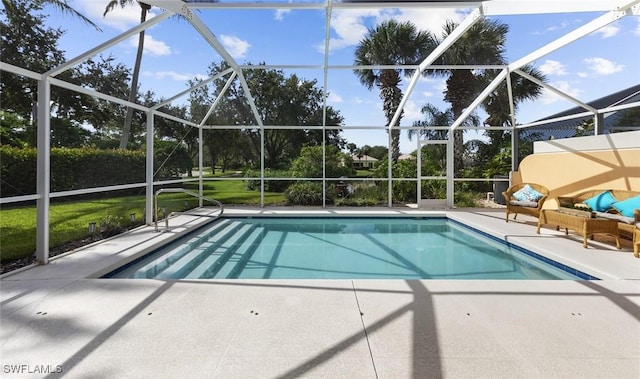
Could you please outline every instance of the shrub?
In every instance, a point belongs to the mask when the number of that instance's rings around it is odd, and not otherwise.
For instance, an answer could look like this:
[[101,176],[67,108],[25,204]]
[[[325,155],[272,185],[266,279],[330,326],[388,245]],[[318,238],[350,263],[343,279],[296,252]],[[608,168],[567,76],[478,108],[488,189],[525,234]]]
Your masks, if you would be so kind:
[[[291,177],[290,171],[286,170],[273,170],[266,168],[265,173],[265,192],[284,192],[291,183],[291,181],[273,180],[267,180],[271,177],[279,177],[284,178]],[[244,178],[245,188],[248,190],[252,190],[260,191],[260,180],[259,178],[260,174],[258,170],[249,169],[245,171]]]
[[[114,185],[144,182],[145,178],[145,152],[121,150],[100,150],[84,148],[51,148],[51,191],[54,192]],[[5,197],[33,194],[36,192],[36,184],[37,172],[36,168],[37,152],[36,148],[18,148],[6,146],[0,146],[0,174],[2,181],[0,188],[0,196]]]
[[[296,177],[321,178],[323,174],[323,159],[322,146],[309,146],[302,148],[299,157],[294,160],[291,167],[292,175]],[[352,167],[352,159],[348,154],[342,153],[335,145],[326,145],[325,158],[325,169],[326,177],[333,178],[355,175],[356,171]]]
[[472,192],[456,192],[455,195],[455,205],[458,207],[476,207],[477,203],[476,199],[478,195]]
[[102,220],[100,224],[100,232],[102,237],[106,238],[122,233],[124,230],[123,223],[123,219],[120,217],[112,215],[106,215]]
[[312,182],[296,182],[288,187],[285,193],[287,200],[290,205],[322,205],[323,198],[322,195],[322,186],[320,183]]
[[353,184],[353,193],[346,197],[337,198],[335,201],[335,205],[342,206],[372,206],[379,205],[385,202],[386,198],[386,187],[382,188],[372,183],[365,182],[363,183],[357,183]]
[[[394,202],[415,202],[417,195],[415,181],[398,181],[394,180],[392,186],[393,198]],[[394,178],[415,178],[417,174],[417,167],[415,162],[411,160],[402,160],[393,164],[392,169],[392,174]],[[374,169],[374,177],[385,178],[388,174],[388,161],[383,161]]]

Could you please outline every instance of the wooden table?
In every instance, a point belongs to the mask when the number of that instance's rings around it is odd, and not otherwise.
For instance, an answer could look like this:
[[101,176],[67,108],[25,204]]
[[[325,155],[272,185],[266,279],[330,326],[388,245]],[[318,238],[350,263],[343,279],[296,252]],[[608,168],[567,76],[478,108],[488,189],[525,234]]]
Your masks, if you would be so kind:
[[587,241],[588,237],[596,233],[600,233],[609,234],[615,237],[616,241],[616,246],[619,250],[621,248],[619,239],[618,222],[617,220],[602,218],[592,218],[560,212],[556,210],[545,209],[541,211],[538,223],[537,233],[540,234],[540,227],[544,224],[549,224],[556,225],[556,229],[565,228],[565,234],[568,234],[568,228],[583,236],[583,247],[587,248]]

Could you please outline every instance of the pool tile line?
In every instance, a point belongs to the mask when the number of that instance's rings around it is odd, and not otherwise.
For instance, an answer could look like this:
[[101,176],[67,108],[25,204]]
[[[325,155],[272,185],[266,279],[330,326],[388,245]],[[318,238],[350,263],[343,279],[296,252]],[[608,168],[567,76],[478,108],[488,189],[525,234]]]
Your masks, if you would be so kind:
[[507,246],[511,249],[516,250],[533,258],[553,266],[563,271],[571,274],[585,280],[601,280],[596,277],[566,265],[544,256],[500,238],[473,227],[456,220],[449,218],[448,219],[456,224],[474,231],[494,241]]

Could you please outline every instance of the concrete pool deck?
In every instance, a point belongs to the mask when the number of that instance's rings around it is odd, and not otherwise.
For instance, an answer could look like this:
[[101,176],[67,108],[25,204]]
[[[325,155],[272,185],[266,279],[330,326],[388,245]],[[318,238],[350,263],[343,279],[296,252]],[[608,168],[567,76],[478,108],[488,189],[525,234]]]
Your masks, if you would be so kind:
[[515,222],[504,223],[504,210],[479,209],[435,211],[408,209],[307,209],[290,211],[279,209],[227,209],[226,214],[364,215],[372,213],[393,216],[445,215],[602,279],[598,281],[429,280],[156,280],[96,279],[121,264],[209,220],[206,208],[170,220],[171,233],[154,233],[152,227],[144,227],[53,259],[49,265],[33,267],[1,277],[0,354],[2,377],[25,377],[272,378],[316,377],[321,378],[518,378],[640,378],[640,259],[633,257],[630,241],[623,241],[623,249],[618,251],[608,237],[597,236],[585,250],[577,233],[565,234],[548,227],[537,234],[535,219],[520,215]]

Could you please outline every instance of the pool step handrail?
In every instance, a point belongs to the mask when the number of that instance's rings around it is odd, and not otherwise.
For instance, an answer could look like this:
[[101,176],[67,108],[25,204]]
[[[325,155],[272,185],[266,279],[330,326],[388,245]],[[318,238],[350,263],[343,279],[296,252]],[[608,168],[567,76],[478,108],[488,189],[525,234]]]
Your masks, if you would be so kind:
[[[216,205],[220,208],[220,212],[215,218],[220,217],[223,213],[224,209],[223,204],[219,201],[182,188],[163,188],[156,191],[154,197],[154,207],[155,221],[154,219],[155,232],[159,232],[158,221],[158,196],[163,193],[184,193],[197,198],[203,200],[210,202]],[[172,212],[168,215],[166,215],[165,222],[165,230],[168,231],[169,229],[168,221],[170,216],[176,213],[181,213],[179,212]]]

